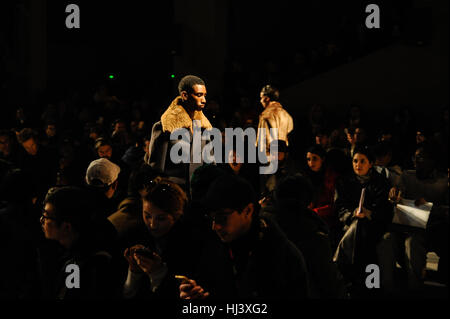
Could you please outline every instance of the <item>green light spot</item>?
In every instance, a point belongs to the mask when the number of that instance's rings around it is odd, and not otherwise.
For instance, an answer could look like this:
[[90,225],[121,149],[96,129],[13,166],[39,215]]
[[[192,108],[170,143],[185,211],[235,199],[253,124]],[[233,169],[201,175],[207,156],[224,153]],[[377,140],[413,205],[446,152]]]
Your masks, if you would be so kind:
[[171,78],[175,78],[175,75],[173,74],[172,73]]
[[114,75],[109,75],[110,80],[111,79],[114,79]]

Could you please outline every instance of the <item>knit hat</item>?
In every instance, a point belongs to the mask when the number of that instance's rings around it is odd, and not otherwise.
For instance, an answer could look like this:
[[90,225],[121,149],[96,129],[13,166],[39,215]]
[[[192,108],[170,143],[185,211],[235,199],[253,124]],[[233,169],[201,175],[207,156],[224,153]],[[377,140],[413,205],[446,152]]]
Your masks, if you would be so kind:
[[101,158],[91,162],[86,172],[86,183],[91,186],[102,187],[109,186],[116,181],[120,172],[120,167],[112,162],[105,158]]

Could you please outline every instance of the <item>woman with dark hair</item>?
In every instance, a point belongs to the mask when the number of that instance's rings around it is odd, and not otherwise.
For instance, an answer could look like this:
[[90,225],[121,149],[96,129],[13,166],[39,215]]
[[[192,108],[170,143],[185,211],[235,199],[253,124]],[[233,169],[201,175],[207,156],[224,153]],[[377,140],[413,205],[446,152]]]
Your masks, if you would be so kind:
[[374,157],[368,147],[359,147],[354,150],[353,161],[353,173],[338,180],[336,185],[337,197],[335,204],[338,213],[339,219],[344,227],[344,235],[340,241],[334,257],[346,279],[353,284],[356,289],[364,287],[365,275],[365,267],[370,264],[377,264],[377,255],[376,246],[386,231],[388,224],[392,221],[393,208],[388,199],[389,185],[387,180],[373,169]]
[[330,229],[330,238],[332,242],[332,247],[335,248],[337,243],[335,243],[335,229],[338,224],[338,220],[334,206],[334,200],[336,180],[339,175],[337,171],[332,169],[332,168],[327,162],[328,160],[326,151],[319,145],[314,145],[307,150],[306,157],[307,166],[303,174],[308,177],[313,187],[313,194],[311,203],[309,204],[309,208],[316,212],[326,223]]
[[128,262],[128,273],[123,292],[125,298],[153,298],[174,299],[178,297],[178,285],[175,279],[175,275],[182,275],[189,276],[192,272],[192,264],[196,259],[193,250],[201,246],[195,242],[194,230],[183,217],[188,199],[186,193],[177,184],[166,178],[157,177],[149,182],[146,189],[142,194],[142,216],[144,225],[134,241],[135,245],[124,250],[124,256]]

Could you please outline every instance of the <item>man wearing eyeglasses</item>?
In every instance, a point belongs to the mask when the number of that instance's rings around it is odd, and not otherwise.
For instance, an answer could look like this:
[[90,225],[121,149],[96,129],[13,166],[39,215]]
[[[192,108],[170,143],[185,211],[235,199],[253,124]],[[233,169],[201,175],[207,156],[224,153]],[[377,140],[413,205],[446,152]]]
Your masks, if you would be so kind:
[[[60,271],[56,279],[56,289],[52,297],[56,299],[94,299],[113,298],[117,296],[120,287],[118,277],[114,265],[114,260],[112,256],[94,236],[97,229],[92,220],[84,192],[82,189],[74,187],[59,187],[50,189],[45,198],[43,210],[40,220],[45,238],[56,241],[60,244],[63,250],[63,255],[61,256]],[[75,267],[79,270],[74,272]]]
[[211,186],[203,202],[208,209],[212,228],[217,235],[218,241],[211,240],[206,242],[204,250],[204,256],[200,259],[196,278],[192,278],[180,285],[180,298],[184,299],[225,298],[234,298],[301,299],[309,296],[308,276],[302,253],[289,241],[273,220],[259,216],[256,193],[248,182],[238,177],[227,174],[216,179]]
[[[149,151],[144,157],[145,162],[153,168],[166,175],[172,180],[184,188],[187,192],[189,197],[190,190],[189,179],[195,169],[201,165],[190,162],[191,164],[180,163],[178,164],[173,163],[170,157],[172,146],[181,141],[180,140],[170,141],[170,134],[180,129],[185,129],[190,132],[191,136],[190,141],[192,141],[193,129],[193,120],[199,121],[202,129],[211,129],[212,126],[207,118],[203,113],[206,103],[206,98],[207,92],[205,83],[200,77],[189,75],[181,79],[178,86],[179,96],[175,98],[167,109],[162,115],[160,120],[153,125],[150,143],[149,144]],[[202,149],[206,142],[202,140]],[[192,151],[192,142],[190,147]]]

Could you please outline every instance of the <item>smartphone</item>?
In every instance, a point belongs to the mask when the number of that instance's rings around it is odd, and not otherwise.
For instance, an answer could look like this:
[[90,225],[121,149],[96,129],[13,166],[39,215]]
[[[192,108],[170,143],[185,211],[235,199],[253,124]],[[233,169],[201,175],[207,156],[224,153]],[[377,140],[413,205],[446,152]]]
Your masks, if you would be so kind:
[[147,248],[139,248],[135,250],[135,253],[144,257],[149,258],[154,258],[153,251]]

